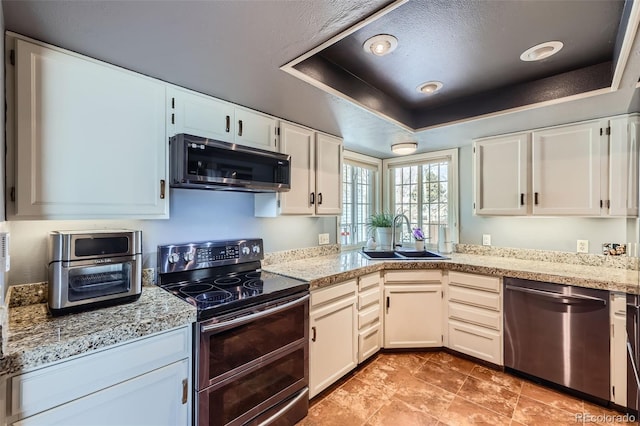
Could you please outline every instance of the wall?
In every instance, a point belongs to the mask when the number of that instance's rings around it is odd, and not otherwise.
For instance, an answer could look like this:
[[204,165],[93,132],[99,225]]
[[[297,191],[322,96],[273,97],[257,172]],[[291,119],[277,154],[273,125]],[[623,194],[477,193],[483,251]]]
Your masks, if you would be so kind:
[[47,236],[50,231],[58,230],[114,228],[139,229],[143,231],[143,263],[145,268],[156,266],[157,245],[216,239],[253,238],[264,238],[265,251],[270,252],[296,248],[318,246],[318,233],[330,233],[330,244],[336,244],[336,217],[303,217],[293,216],[274,218],[254,218],[254,194],[181,189],[172,189],[170,195],[171,218],[167,220],[120,220],[46,221],[8,221],[11,234],[10,254],[12,259],[8,280],[9,285],[46,281],[47,247]]
[[466,145],[461,147],[459,153],[460,233],[460,242],[468,244],[482,244],[482,234],[491,234],[492,245],[503,247],[525,248],[576,252],[576,240],[581,239],[589,240],[589,253],[600,253],[602,243],[611,242],[616,243],[637,242],[636,221],[623,218],[597,218],[551,217],[538,218],[530,217],[488,217],[474,216],[472,207],[473,199],[472,152],[471,141]]

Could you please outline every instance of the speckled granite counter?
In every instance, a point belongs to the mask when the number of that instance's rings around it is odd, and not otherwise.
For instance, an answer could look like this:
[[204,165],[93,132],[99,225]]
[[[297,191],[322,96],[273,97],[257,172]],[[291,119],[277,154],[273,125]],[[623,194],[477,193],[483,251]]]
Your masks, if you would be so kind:
[[426,261],[374,261],[366,259],[356,251],[347,251],[340,253],[273,264],[264,267],[265,270],[309,281],[312,289],[326,286],[375,271],[391,269],[442,269],[481,274],[528,279],[593,288],[633,293],[638,293],[638,282],[639,274],[637,270],[551,262],[538,260],[526,260],[483,255],[456,253],[449,255],[450,260]]
[[31,294],[23,292],[17,297],[31,299],[20,303],[10,300],[6,328],[3,332],[5,342],[5,354],[0,360],[0,374],[9,374],[17,371],[29,369],[66,358],[195,322],[197,316],[195,308],[158,287],[152,286],[144,286],[139,300],[135,302],[86,312],[53,318],[48,314],[46,304],[37,298],[42,296],[42,288],[46,292],[46,284],[30,284],[33,288]]

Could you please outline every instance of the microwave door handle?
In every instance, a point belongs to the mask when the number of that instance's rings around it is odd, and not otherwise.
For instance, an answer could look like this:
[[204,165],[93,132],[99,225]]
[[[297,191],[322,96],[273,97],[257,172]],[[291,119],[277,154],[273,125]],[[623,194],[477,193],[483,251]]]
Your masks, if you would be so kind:
[[310,298],[309,293],[304,296],[296,299],[290,302],[259,312],[220,323],[208,325],[202,325],[200,331],[204,333],[223,328],[226,328],[248,322],[280,312],[296,305],[304,303]]

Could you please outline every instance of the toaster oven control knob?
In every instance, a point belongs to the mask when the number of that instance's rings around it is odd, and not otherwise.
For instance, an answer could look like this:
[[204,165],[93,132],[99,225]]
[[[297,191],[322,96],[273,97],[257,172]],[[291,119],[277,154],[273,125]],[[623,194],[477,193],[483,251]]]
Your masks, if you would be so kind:
[[183,257],[186,262],[190,262],[194,259],[194,255],[193,252],[189,251],[184,253]]
[[174,252],[175,253],[171,253],[168,258],[168,262],[171,264],[175,263],[179,261],[180,257],[178,253]]
[[247,248],[246,246],[242,248],[242,254],[244,255],[248,255],[250,254],[250,250],[248,246]]
[[260,246],[258,245],[254,245],[252,249],[253,251],[253,253],[258,254],[260,253]]

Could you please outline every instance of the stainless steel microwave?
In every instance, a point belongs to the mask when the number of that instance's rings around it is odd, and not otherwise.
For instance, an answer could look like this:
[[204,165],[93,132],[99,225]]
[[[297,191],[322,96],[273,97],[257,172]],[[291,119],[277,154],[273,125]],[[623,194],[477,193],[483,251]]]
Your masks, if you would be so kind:
[[171,175],[170,186],[177,188],[189,188],[257,192],[278,192],[290,190],[291,168],[289,155],[264,150],[186,134],[178,134],[170,139],[170,171]]

